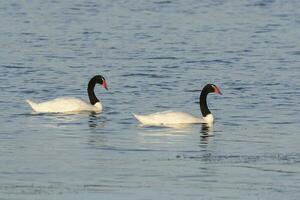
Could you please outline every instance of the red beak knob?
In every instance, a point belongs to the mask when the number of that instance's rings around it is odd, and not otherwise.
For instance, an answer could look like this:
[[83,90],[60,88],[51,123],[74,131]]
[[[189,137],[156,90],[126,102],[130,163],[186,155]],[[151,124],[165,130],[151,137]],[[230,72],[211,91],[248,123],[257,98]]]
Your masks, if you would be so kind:
[[108,90],[106,81],[104,80],[103,79],[102,87],[106,89],[107,90]]

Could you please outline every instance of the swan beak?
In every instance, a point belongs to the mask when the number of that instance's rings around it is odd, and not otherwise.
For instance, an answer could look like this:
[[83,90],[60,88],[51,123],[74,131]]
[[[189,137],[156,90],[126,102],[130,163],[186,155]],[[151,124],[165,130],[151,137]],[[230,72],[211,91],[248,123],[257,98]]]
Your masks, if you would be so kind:
[[108,90],[106,81],[104,80],[103,79],[102,87],[106,89],[107,90]]
[[214,94],[215,93],[222,95],[222,93],[219,88],[215,88]]

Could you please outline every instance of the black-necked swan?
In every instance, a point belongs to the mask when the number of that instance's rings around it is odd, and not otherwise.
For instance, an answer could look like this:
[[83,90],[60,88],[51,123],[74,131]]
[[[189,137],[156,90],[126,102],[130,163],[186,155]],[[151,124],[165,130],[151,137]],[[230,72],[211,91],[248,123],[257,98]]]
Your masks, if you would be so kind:
[[165,126],[177,124],[184,124],[201,123],[212,124],[214,120],[214,118],[207,106],[207,96],[209,93],[213,93],[222,94],[220,90],[216,85],[212,84],[207,84],[202,90],[199,98],[200,102],[200,109],[203,116],[203,118],[199,118],[189,114],[188,113],[172,111],[159,112],[146,115],[140,115],[134,114],[135,118],[139,121],[144,125]]
[[100,75],[96,75],[89,81],[87,90],[90,102],[90,103],[84,101],[80,99],[72,97],[62,97],[58,98],[48,101],[40,103],[36,103],[32,101],[27,99],[26,101],[32,108],[35,112],[44,113],[56,113],[75,112],[88,111],[97,112],[101,112],[103,107],[101,103],[94,93],[94,88],[96,84],[100,84],[101,86],[107,90],[107,86],[106,81],[104,77]]

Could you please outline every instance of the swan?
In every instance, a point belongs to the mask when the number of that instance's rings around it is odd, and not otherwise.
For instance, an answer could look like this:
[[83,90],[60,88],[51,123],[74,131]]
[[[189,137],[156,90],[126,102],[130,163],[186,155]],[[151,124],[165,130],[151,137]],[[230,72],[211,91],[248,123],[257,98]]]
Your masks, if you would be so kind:
[[206,98],[207,100],[207,95],[210,93],[216,93],[221,95],[222,94],[220,90],[216,85],[212,84],[206,84],[202,90],[199,98],[200,102],[200,109],[203,116],[203,118],[199,118],[195,116],[191,115],[187,113],[175,111],[169,110],[171,111],[158,112],[146,115],[141,115],[133,114],[136,119],[142,124],[144,125],[161,126],[168,126],[176,124],[190,124],[199,123],[212,124],[214,120],[213,116],[208,108]]
[[100,75],[96,75],[89,81],[87,90],[90,102],[90,103],[84,101],[80,99],[72,97],[62,97],[58,98],[48,101],[40,103],[36,103],[28,99],[26,101],[31,107],[35,112],[42,113],[58,113],[73,112],[88,111],[97,112],[101,112],[103,108],[101,103],[94,93],[94,88],[97,83],[107,90],[107,86],[106,81],[104,77]]

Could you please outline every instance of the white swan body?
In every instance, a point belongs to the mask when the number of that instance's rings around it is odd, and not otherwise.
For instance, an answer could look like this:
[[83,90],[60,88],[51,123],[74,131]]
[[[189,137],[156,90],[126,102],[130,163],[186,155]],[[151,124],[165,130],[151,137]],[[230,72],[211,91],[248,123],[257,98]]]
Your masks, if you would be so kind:
[[101,103],[100,101],[96,96],[94,92],[94,88],[96,84],[100,84],[101,86],[107,90],[107,86],[106,81],[104,77],[100,75],[96,75],[89,81],[87,90],[90,102],[90,103],[84,101],[80,99],[72,97],[63,97],[40,103],[36,103],[32,101],[27,99],[26,101],[32,108],[35,112],[44,113],[57,113],[78,112],[88,111],[91,112],[101,112],[103,108]]
[[50,113],[57,113],[76,112],[88,111],[95,112],[101,112],[103,108],[101,103],[99,102],[98,102],[93,105],[82,100],[77,98],[69,97],[60,97],[62,98],[57,98],[52,100],[40,103],[36,103],[30,100],[26,100],[26,101],[32,108],[35,112]]
[[135,118],[141,123],[144,125],[163,126],[168,126],[182,124],[191,124],[204,123],[210,125],[212,125],[214,118],[209,109],[208,108],[206,100],[207,96],[209,93],[213,93],[222,94],[220,90],[216,85],[212,84],[207,84],[203,89],[201,92],[199,99],[200,106],[200,110],[202,114],[203,117],[201,118],[196,117],[192,115],[182,112],[169,111],[153,113],[154,114],[142,115],[138,115],[134,114]]
[[143,124],[146,125],[151,125],[158,126],[162,125],[162,126],[166,125],[179,124],[188,124],[207,123],[212,123],[213,121],[213,115],[211,114],[207,115],[206,117],[200,118],[194,116],[187,113],[182,112],[170,111],[163,111],[165,112],[160,112],[154,113],[147,115],[140,115],[134,114],[135,118]]

